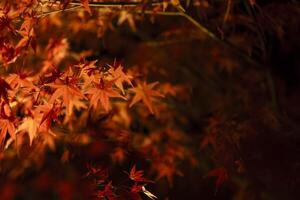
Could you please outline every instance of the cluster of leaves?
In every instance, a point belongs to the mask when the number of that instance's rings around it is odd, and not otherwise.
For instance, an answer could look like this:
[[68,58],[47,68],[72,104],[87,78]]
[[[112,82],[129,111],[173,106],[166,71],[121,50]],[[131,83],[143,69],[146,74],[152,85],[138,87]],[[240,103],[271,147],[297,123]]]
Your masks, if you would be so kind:
[[[284,38],[295,31],[276,15],[276,11],[284,11],[286,5],[252,0],[226,0],[222,1],[202,0],[162,0],[121,1],[93,0],[9,0],[0,2],[0,173],[4,180],[0,183],[6,196],[37,198],[26,193],[26,189],[16,190],[18,181],[26,180],[29,185],[43,192],[48,189],[54,198],[71,199],[78,194],[81,199],[141,199],[144,194],[152,200],[157,197],[145,188],[151,187],[153,181],[164,180],[172,188],[175,176],[184,177],[188,166],[202,166],[201,175],[215,178],[215,193],[220,190],[221,185],[240,175],[251,174],[251,156],[247,157],[244,142],[262,132],[284,132],[286,127],[279,115],[275,88],[270,69],[263,66],[271,66],[274,50],[273,41],[277,41],[287,56],[292,50],[285,43],[293,38]],[[177,59],[170,59],[170,55],[166,55],[170,66],[158,67],[148,61],[161,55],[162,48],[156,51],[152,59],[142,47],[107,59],[104,52],[98,52],[100,46],[123,47],[128,44],[112,36],[119,31],[119,26],[127,34],[144,41],[146,45],[159,47],[176,44],[174,50]],[[198,45],[191,45],[187,51],[181,43],[197,40],[207,44],[199,30],[225,47],[229,49],[260,69],[242,69],[232,57],[224,56],[221,48],[206,46],[202,56],[210,56],[201,62],[196,50]],[[168,23],[175,27],[165,30],[160,26],[148,36],[144,31],[138,29],[145,23],[155,23],[159,19],[158,15],[170,16],[176,19]],[[124,54],[134,54],[141,63],[129,67],[114,60]],[[240,184],[238,179],[233,181],[241,191],[249,189],[246,182]],[[189,74],[186,84],[170,84],[181,78]],[[300,14],[296,6],[283,18],[288,18],[289,14]],[[199,149],[203,153],[202,158],[195,156]],[[66,173],[54,174],[59,167]],[[204,152],[209,152],[209,161],[205,160]],[[82,187],[86,191],[81,194],[76,189]],[[162,77],[167,77],[167,82],[157,81]],[[241,199],[247,193],[240,192]],[[200,119],[194,117],[201,112]],[[207,166],[211,161],[214,166]],[[34,177],[28,178],[28,173]]]
[[[143,177],[143,171],[136,171],[134,164],[140,160],[148,163],[148,177],[165,178],[172,185],[174,175],[183,175],[179,168],[183,160],[189,160],[194,165],[198,164],[192,153],[186,146],[189,141],[176,125],[174,114],[168,102],[167,97],[173,98],[177,95],[186,96],[185,88],[181,86],[174,86],[169,83],[147,82],[145,77],[139,68],[125,69],[122,64],[115,62],[111,65],[95,60],[87,60],[83,58],[92,54],[89,52],[72,52],[67,38],[56,35],[47,36],[47,32],[53,28],[69,28],[76,34],[85,27],[91,31],[96,32],[99,37],[105,32],[105,27],[111,27],[112,19],[119,16],[117,24],[121,24],[126,20],[135,31],[133,16],[125,9],[107,7],[109,14],[99,14],[90,20],[90,24],[80,24],[75,20],[84,20],[93,14],[87,1],[64,1],[20,0],[12,1],[1,2],[0,19],[0,61],[1,65],[0,92],[1,103],[0,125],[1,161],[6,163],[1,169],[1,173],[8,180],[19,180],[34,169],[40,170],[44,168],[49,159],[49,154],[55,154],[62,163],[76,162],[80,158],[81,175],[85,173],[81,181],[87,181],[92,190],[87,196],[100,199],[118,199],[123,198],[140,199],[141,192],[153,200],[157,197],[146,189],[145,185],[153,182]],[[54,184],[61,184],[61,190],[54,190],[62,199],[72,198],[70,182],[64,181],[49,181],[48,172],[41,175],[41,182],[47,182],[49,189],[54,188]],[[128,177],[122,177],[124,182],[119,184],[110,172],[114,167],[126,164],[132,167]],[[83,9],[76,15],[72,15],[74,22],[67,25],[59,16],[50,14],[78,7]],[[87,158],[82,157],[77,151],[81,148],[88,148]],[[140,159],[129,158],[135,154],[139,154]],[[169,3],[178,5],[173,2],[164,2],[164,10]],[[140,4],[134,8],[140,10],[144,4]],[[95,31],[94,22],[99,25]],[[13,196],[19,196],[15,190]]]

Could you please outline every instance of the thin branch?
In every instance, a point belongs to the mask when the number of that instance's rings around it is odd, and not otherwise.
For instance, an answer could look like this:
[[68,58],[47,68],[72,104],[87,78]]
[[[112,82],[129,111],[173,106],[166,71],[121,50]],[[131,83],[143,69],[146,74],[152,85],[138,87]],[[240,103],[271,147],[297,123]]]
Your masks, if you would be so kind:
[[46,12],[41,14],[36,17],[41,18],[42,18],[49,15],[54,14],[61,13],[65,11],[69,11],[74,10],[79,8],[83,8],[81,5],[80,6],[76,6],[64,9],[62,9]]
[[[211,38],[221,43],[226,47],[230,48],[231,49],[238,55],[250,63],[258,67],[262,67],[263,65],[262,64],[255,61],[249,56],[243,52],[243,51],[227,40],[225,39],[221,39],[217,36],[211,31],[207,28],[201,24],[192,17],[184,12],[176,11],[178,12],[162,12],[160,11],[158,12],[150,10],[136,10],[134,11],[130,11],[133,12],[143,14],[152,15],[173,16],[180,16],[185,18],[201,31]],[[90,8],[91,7],[97,7],[101,9],[100,7],[120,7],[129,6],[136,7],[142,3],[143,2],[101,2],[95,3],[97,2],[93,3],[89,3]],[[52,11],[45,13],[42,14],[38,17],[43,17],[52,14],[59,13],[64,11],[68,11],[80,8],[82,8],[82,4],[79,2],[71,2],[70,5],[75,5],[74,7],[63,9],[65,10],[60,10]],[[150,5],[157,5],[162,3],[160,2],[153,2],[155,3],[150,3]]]
[[[143,2],[141,1],[139,2],[90,2],[89,5],[91,7],[136,7],[140,5],[143,5]],[[164,2],[152,2],[147,5],[153,6],[160,5],[164,4],[162,3]],[[69,5],[82,5],[82,3],[80,2],[70,2]]]
[[192,36],[185,38],[183,38],[175,39],[159,41],[155,40],[157,41],[148,41],[143,43],[144,45],[149,46],[156,47],[161,46],[172,45],[180,43],[184,43],[192,41],[199,39],[199,37],[194,37],[196,36],[190,37]]
[[[255,11],[249,4],[249,2],[244,0],[244,4],[249,15],[250,15],[254,22],[257,30],[258,39],[259,39],[260,46],[262,53],[263,62],[267,64],[268,63],[267,50],[265,35],[262,27],[257,18]],[[270,68],[268,65],[263,69],[265,69],[266,77],[266,84],[268,85],[271,101],[272,108],[275,113],[279,113],[279,106],[277,98],[277,94],[273,78],[271,72]]]
[[264,65],[255,61],[249,56],[242,51],[242,50],[238,48],[233,44],[227,40],[225,39],[221,39],[214,34],[214,33],[204,26],[197,21],[189,15],[183,12],[164,12],[144,11],[136,11],[134,12],[142,13],[150,15],[154,15],[173,16],[180,16],[185,18],[193,24],[201,31],[211,38],[221,43],[226,47],[233,50],[235,53],[244,59],[248,62],[254,65],[254,66],[262,68],[263,66]]

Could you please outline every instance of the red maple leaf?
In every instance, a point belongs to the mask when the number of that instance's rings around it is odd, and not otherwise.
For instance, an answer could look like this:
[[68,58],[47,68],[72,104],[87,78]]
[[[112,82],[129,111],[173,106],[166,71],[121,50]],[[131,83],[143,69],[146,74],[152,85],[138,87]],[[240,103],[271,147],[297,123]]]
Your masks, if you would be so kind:
[[153,182],[143,177],[144,175],[143,176],[143,172],[142,170],[138,170],[137,172],[136,167],[135,165],[134,165],[131,170],[129,174],[129,178],[134,181],[137,182]]
[[227,170],[223,167],[218,167],[220,168],[216,168],[208,172],[207,176],[213,177],[217,177],[217,179],[215,183],[215,193],[216,193],[222,184],[227,181],[229,177],[228,174]]
[[117,200],[117,198],[112,188],[113,188],[112,183],[113,182],[109,182],[109,183],[105,185],[104,189],[101,191],[97,192],[96,196],[102,199],[115,200]]

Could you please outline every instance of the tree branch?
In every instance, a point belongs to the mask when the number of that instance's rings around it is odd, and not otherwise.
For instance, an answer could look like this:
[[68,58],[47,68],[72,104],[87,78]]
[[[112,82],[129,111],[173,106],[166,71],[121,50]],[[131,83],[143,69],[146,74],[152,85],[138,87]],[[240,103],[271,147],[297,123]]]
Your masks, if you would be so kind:
[[69,11],[74,10],[80,8],[84,8],[81,6],[73,6],[75,7],[71,7],[69,8],[56,10],[43,13],[37,16],[38,18],[42,18],[49,15],[54,14],[61,13],[65,11]]
[[[222,39],[215,35],[214,33],[197,21],[192,17],[184,12],[177,11],[175,12],[167,12],[147,10],[132,10],[129,12],[151,15],[173,16],[178,16],[183,17],[192,23],[196,27],[201,31],[214,40],[215,40],[221,43],[226,47],[233,50],[233,52],[255,66],[261,68],[263,67],[263,64],[259,63],[255,61],[249,56],[246,54],[239,48],[235,45],[229,41],[225,39]],[[136,7],[142,4],[141,0],[140,2],[93,2],[89,3],[89,6],[92,7],[100,9],[103,7],[122,7],[127,6],[132,7]],[[68,11],[80,8],[82,8],[82,4],[79,2],[70,2],[69,4],[74,6],[74,7],[63,9],[65,10],[60,10],[52,11],[45,13],[42,14],[38,17],[43,17],[52,14],[59,13],[64,11]],[[163,3],[161,2],[153,2],[148,5],[154,6],[152,5],[160,5]]]
[[[143,2],[141,1],[137,2],[90,2],[89,5],[91,7],[135,7],[143,4]],[[153,6],[158,5],[162,5],[163,2],[155,1],[156,2],[151,2],[147,4]],[[82,3],[80,2],[70,2],[69,5],[82,5]]]

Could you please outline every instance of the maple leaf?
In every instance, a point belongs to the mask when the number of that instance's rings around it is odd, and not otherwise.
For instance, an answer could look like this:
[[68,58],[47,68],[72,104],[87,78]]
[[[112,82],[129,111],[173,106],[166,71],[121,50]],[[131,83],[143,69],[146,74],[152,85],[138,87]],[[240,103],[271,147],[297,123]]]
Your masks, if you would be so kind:
[[129,174],[129,178],[134,181],[137,182],[153,182],[143,177],[143,172],[142,170],[138,170],[137,172],[136,167],[135,165],[134,165],[131,170]]
[[136,166],[134,165],[131,170],[129,176],[130,179],[134,181],[137,181],[138,182],[143,180],[145,178],[141,178],[143,177],[143,172],[142,170],[136,171]]
[[53,104],[57,99],[62,97],[63,101],[63,105],[67,106],[66,107],[66,116],[67,118],[71,116],[74,107],[81,108],[85,108],[85,106],[81,100],[82,99],[86,99],[86,98],[81,92],[79,88],[74,84],[55,84],[49,83],[51,84],[44,84],[46,85],[56,89],[54,93],[52,95],[49,101],[50,104]]
[[30,142],[30,146],[32,143],[33,139],[37,137],[38,127],[39,127],[39,123],[38,123],[31,117],[25,117],[23,120],[22,124],[20,125],[19,126],[16,132],[20,132],[23,131],[28,133]]
[[112,75],[115,80],[116,78],[115,83],[116,87],[118,87],[122,92],[122,94],[126,94],[125,93],[123,86],[123,83],[126,82],[130,85],[133,86],[130,79],[134,78],[133,77],[129,75],[126,75],[123,70],[123,68],[120,64],[115,70],[112,66],[109,70],[109,71]]
[[208,172],[207,176],[213,177],[217,177],[217,179],[215,183],[215,193],[217,192],[221,185],[223,183],[228,180],[229,177],[228,176],[227,170],[223,167],[218,167],[220,168],[216,168]]
[[34,79],[33,77],[30,77],[30,73],[26,72],[22,72],[24,73],[12,74],[10,74],[6,79],[7,83],[9,83],[12,89],[16,89],[23,88],[33,89],[37,90],[37,86],[36,88],[33,83]]
[[142,100],[152,114],[154,114],[154,110],[152,104],[151,97],[164,97],[164,95],[163,95],[157,91],[153,90],[153,89],[158,83],[159,82],[155,82],[148,84],[146,84],[146,82],[141,83],[143,84],[138,84],[138,86],[134,88],[132,88],[129,90],[135,93],[135,95],[130,105],[130,107]]
[[48,128],[49,127],[50,127],[51,122],[56,120],[58,117],[58,116],[60,109],[55,107],[55,104],[53,104],[53,107],[48,111],[47,109],[46,112],[45,111],[41,120],[40,125],[44,123],[45,121],[46,123]]
[[111,104],[110,106],[109,98],[113,97],[115,98],[119,98],[126,99],[126,98],[122,96],[117,92],[113,90],[112,86],[114,82],[114,80],[110,81],[104,81],[101,77],[99,85],[98,83],[94,83],[96,87],[92,87],[88,89],[85,93],[87,94],[91,94],[90,104],[91,106],[92,107],[96,109],[98,105],[98,103],[99,101],[101,105],[107,113],[111,108]]
[[118,147],[111,153],[111,157],[114,162],[117,163],[121,164],[125,159],[126,155],[127,152],[122,148]]
[[96,65],[97,61],[98,60],[93,60],[95,61],[86,62],[82,62],[77,65],[78,68],[80,68],[80,74],[79,76],[81,77],[85,75],[87,75],[89,78],[97,69]]
[[175,166],[171,164],[161,163],[157,163],[154,167],[158,173],[156,180],[159,180],[161,178],[166,177],[168,182],[171,187],[173,186],[173,176],[176,174],[180,176],[183,176],[183,173],[181,171],[177,170]]
[[100,75],[98,72],[99,72],[99,68],[96,65],[97,60],[93,60],[95,61],[85,62],[80,63],[76,66],[79,68],[79,76],[83,81],[82,88],[88,88],[93,82],[97,82],[101,76]]
[[97,183],[100,184],[104,183],[108,178],[108,174],[107,169],[100,167],[95,167],[90,164],[87,164],[87,167],[88,171],[85,176],[86,177],[92,177],[97,180]]
[[112,183],[113,182],[109,182],[109,183],[105,185],[104,190],[97,192],[96,196],[97,194],[97,198],[98,197],[102,199],[104,198],[110,200],[117,200],[117,198],[112,188],[113,188]]
[[141,191],[143,186],[142,185],[138,185],[136,182],[131,188],[131,192],[133,193],[137,193]]

